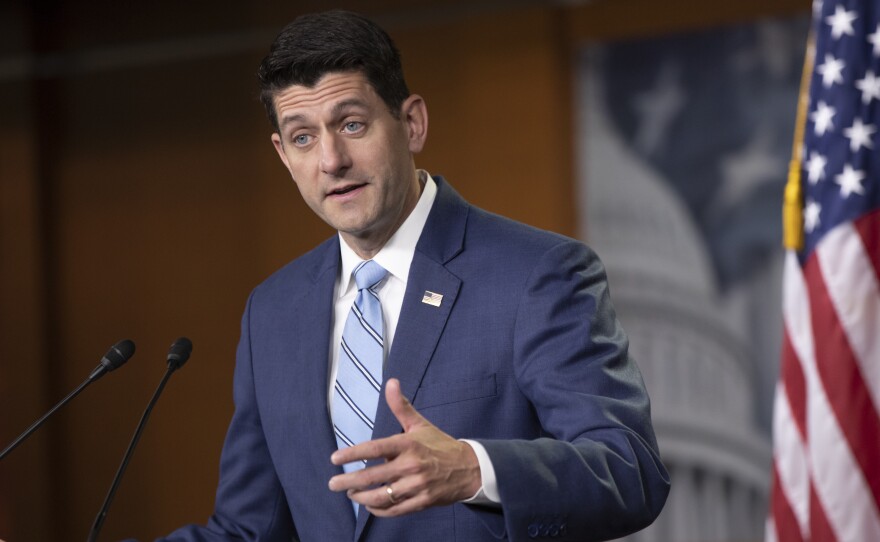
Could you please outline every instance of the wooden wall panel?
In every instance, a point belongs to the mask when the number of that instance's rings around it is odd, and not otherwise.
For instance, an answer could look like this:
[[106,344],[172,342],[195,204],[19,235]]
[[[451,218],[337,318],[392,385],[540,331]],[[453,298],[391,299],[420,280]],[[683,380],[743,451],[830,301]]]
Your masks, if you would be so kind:
[[[46,302],[42,264],[44,244],[41,227],[41,191],[34,165],[36,160],[31,122],[30,86],[26,84],[0,86],[0,218],[0,413],[0,447],[4,448],[63,396],[50,397],[48,357],[59,353],[50,352],[46,340]],[[12,540],[45,540],[48,535],[44,512],[50,489],[49,446],[52,441],[45,428],[23,443],[0,463],[0,538]]]
[[[45,250],[42,210],[42,186],[38,173],[38,156],[34,123],[34,87],[30,81],[19,79],[0,84],[0,448],[4,448],[62,397],[51,396],[49,381],[49,357],[58,353],[50,352],[46,337],[47,317],[44,264]],[[49,460],[52,435],[45,426],[41,431],[23,443],[0,463],[0,538],[8,540],[49,540],[50,531],[44,508],[50,496],[53,470]],[[20,6],[4,4],[0,8],[0,50],[19,54],[30,49],[31,29],[28,13]]]

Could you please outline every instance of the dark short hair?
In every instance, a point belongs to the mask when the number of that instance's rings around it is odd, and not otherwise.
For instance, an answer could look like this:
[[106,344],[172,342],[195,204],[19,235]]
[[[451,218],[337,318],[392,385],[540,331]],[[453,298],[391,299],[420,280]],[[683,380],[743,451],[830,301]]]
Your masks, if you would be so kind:
[[410,94],[405,82],[399,52],[388,34],[375,23],[357,13],[335,10],[300,16],[284,28],[271,45],[269,54],[262,61],[258,71],[260,97],[275,131],[279,129],[277,116],[273,101],[276,93],[293,85],[314,86],[326,73],[337,72],[358,71],[362,73],[395,117],[399,116],[401,104]]

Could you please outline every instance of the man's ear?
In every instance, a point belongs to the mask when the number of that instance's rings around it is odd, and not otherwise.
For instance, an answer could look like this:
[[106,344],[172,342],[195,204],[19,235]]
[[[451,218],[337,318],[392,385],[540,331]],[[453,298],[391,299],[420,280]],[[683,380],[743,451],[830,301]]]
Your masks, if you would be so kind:
[[422,97],[418,95],[414,94],[406,99],[401,106],[401,116],[407,126],[409,149],[414,154],[421,151],[427,138],[428,124],[428,115],[426,105]]
[[290,171],[290,169],[287,157],[284,151],[283,143],[279,134],[274,132],[271,136],[271,140],[275,149],[281,160],[284,164],[286,168]]

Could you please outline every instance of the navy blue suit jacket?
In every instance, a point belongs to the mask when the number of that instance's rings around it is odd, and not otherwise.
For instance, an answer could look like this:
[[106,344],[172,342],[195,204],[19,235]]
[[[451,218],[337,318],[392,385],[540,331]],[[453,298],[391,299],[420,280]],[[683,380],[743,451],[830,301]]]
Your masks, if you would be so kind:
[[[334,287],[340,258],[336,236],[279,270],[251,293],[244,315],[234,379],[235,411],[224,448],[214,514],[205,527],[187,526],[171,535],[168,540],[438,541],[526,540],[536,538],[591,540],[618,537],[648,525],[658,515],[670,487],[651,426],[649,402],[639,371],[627,352],[628,343],[611,306],[604,270],[596,256],[582,243],[490,214],[467,204],[442,178],[437,178],[438,193],[414,255],[395,339],[384,374],[399,379],[404,393],[426,418],[453,437],[475,439],[484,445],[492,461],[503,505],[499,508],[457,504],[390,519],[373,517],[362,507],[356,520],[346,496],[328,490],[328,479],[342,471],[328,460],[336,445],[328,413],[328,362]],[[382,399],[378,408],[373,437],[382,439],[402,430]],[[443,295],[439,308],[421,302],[426,290]]]

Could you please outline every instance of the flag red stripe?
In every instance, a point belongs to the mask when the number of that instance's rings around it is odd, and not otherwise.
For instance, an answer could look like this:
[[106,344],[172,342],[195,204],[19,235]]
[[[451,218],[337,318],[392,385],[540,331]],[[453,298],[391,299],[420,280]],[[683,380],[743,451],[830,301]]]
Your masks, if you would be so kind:
[[773,477],[771,489],[771,509],[774,520],[777,537],[778,542],[803,542],[803,538],[796,517],[788,499],[784,491],[776,465],[774,463],[773,468]]
[[865,247],[865,253],[872,265],[878,283],[880,283],[880,208],[861,217],[853,223]]
[[803,441],[807,443],[806,400],[806,382],[802,367],[792,344],[787,327],[783,331],[783,343],[782,348],[781,371],[782,380],[788,397],[790,410]]
[[836,542],[837,538],[828,520],[824,509],[812,484],[811,483],[810,494],[810,542]]
[[809,452],[794,421],[784,384],[780,381],[776,387],[776,397],[774,401],[773,429],[775,448],[773,465],[780,490],[788,504],[802,533],[806,536],[809,531],[809,500],[810,476],[808,464]]
[[868,390],[845,332],[838,319],[836,311],[826,288],[815,251],[803,268],[810,302],[817,369],[838,424],[844,435],[870,489],[876,506],[880,505],[880,451],[880,418],[875,410]]

